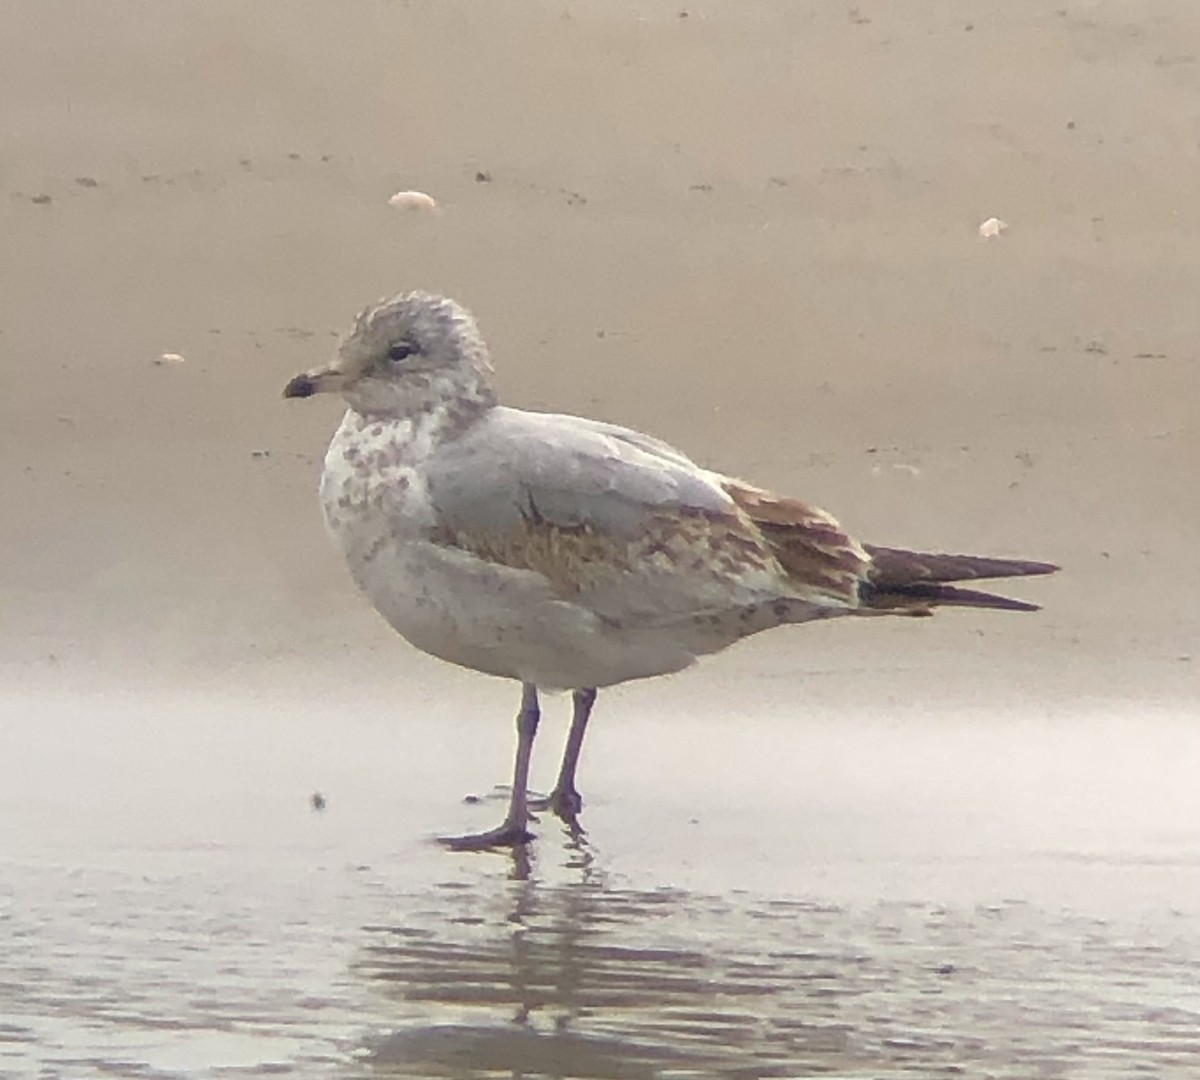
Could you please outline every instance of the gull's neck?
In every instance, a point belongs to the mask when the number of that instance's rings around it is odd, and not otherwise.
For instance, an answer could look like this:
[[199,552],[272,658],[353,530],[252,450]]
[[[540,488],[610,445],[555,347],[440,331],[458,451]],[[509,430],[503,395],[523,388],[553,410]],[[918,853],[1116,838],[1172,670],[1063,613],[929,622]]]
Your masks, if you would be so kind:
[[364,425],[389,424],[411,425],[413,429],[435,429],[441,437],[454,437],[499,403],[491,384],[481,377],[469,379],[451,378],[441,373],[423,373],[414,375],[396,383],[356,388],[345,395],[352,414],[360,418]]

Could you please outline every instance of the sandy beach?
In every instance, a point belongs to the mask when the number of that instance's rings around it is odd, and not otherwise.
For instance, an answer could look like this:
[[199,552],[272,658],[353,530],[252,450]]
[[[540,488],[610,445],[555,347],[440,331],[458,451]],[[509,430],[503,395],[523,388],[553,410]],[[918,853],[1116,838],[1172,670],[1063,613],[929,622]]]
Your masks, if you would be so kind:
[[[123,2],[109,9],[54,1],[9,3],[0,40],[0,215],[0,497],[0,720],[0,1076],[132,1076],[1013,1077],[1189,1076],[1200,1056],[1199,678],[1200,378],[1193,311],[1200,287],[1199,11],[1183,0],[984,4],[588,4]],[[356,593],[322,528],[314,485],[341,403],[282,401],[284,382],[325,359],[364,303],[412,287],[452,294],[477,314],[509,404],[590,415],[655,433],[708,465],[823,506],[868,542],[1054,560],[1064,572],[1012,590],[1045,610],[803,627],[762,635],[691,672],[602,694],[581,770],[588,832],[581,844],[544,821],[531,862],[443,853],[431,836],[493,823],[509,768],[516,687],[442,665],[405,647]],[[534,776],[550,784],[567,704],[552,698]],[[388,205],[398,190],[428,191],[438,213]]]

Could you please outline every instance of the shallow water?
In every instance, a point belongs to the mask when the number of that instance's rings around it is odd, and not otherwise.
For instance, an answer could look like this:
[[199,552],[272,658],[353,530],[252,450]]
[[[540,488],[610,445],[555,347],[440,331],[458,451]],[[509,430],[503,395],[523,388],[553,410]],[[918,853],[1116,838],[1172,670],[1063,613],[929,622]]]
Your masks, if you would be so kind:
[[[1161,716],[1149,732],[1121,725],[985,725],[957,737],[938,719],[844,728],[742,721],[739,748],[759,765],[759,780],[728,800],[727,741],[705,737],[704,715],[658,722],[660,737],[691,734],[686,784],[665,785],[652,746],[632,755],[633,718],[596,739],[587,835],[576,842],[547,822],[530,859],[445,853],[428,839],[437,827],[484,826],[502,811],[499,797],[457,802],[507,763],[507,726],[454,723],[459,703],[429,707],[418,725],[336,717],[309,705],[43,700],[7,701],[0,885],[0,1073],[19,1077],[502,1076],[648,1077],[867,1076],[1079,1077],[1193,1075],[1200,1059],[1200,861],[1188,775],[1187,721]],[[946,780],[983,749],[1010,786],[1032,776],[1014,763],[1050,744],[1084,756],[1100,732],[1124,790],[1092,762],[1087,770],[1111,797],[1064,815],[1060,789],[1003,801],[978,770],[963,785]],[[915,781],[931,766],[944,780],[932,796]],[[849,788],[841,768],[854,758],[860,779]],[[318,785],[328,803],[320,812],[308,800]],[[422,732],[420,761],[406,755]],[[881,770],[864,746],[892,762]]]

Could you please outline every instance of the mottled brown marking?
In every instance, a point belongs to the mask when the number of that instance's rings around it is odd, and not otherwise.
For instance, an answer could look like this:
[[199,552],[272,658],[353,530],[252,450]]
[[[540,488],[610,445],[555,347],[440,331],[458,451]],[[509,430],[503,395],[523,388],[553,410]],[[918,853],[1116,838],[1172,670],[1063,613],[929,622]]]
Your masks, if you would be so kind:
[[434,542],[468,552],[485,561],[516,569],[534,571],[548,579],[559,594],[577,595],[589,582],[598,570],[629,570],[627,548],[598,535],[589,525],[562,527],[527,518],[518,529],[503,533],[488,533],[438,528],[432,538]]
[[758,529],[795,586],[820,594],[838,596],[858,605],[862,614],[884,613],[917,616],[931,615],[935,607],[944,605],[982,607],[1009,610],[1036,610],[1034,605],[983,592],[957,588],[944,583],[983,578],[1038,575],[1053,572],[1058,567],[1042,562],[920,552],[858,544],[827,513],[797,500],[773,494],[736,481],[727,481],[725,489]]
[[548,579],[562,596],[578,595],[594,585],[611,580],[613,573],[643,572],[656,566],[712,580],[733,580],[755,572],[782,573],[774,557],[750,524],[737,515],[717,515],[694,511],[682,516],[667,513],[650,519],[637,537],[617,537],[600,534],[589,524],[566,526],[549,523],[534,513],[526,517],[519,528],[505,533],[470,533],[445,527],[434,532],[433,541],[469,552],[478,557],[510,568],[536,571]]
[[717,577],[736,578],[748,573],[763,572],[782,573],[772,553],[751,524],[735,514],[715,514],[690,508],[681,508],[680,514],[659,515],[648,522],[641,535],[629,546],[635,562],[647,562],[664,558],[670,565],[682,568],[693,574],[707,574]]
[[857,603],[859,583],[865,578],[870,562],[867,552],[840,527],[834,518],[825,512],[795,499],[776,495],[737,481],[727,480],[724,485],[726,491],[757,530],[792,584],[800,594],[830,597],[849,604]]
[[389,542],[391,538],[386,534],[382,534],[375,539],[361,554],[361,559],[364,564],[372,562]]

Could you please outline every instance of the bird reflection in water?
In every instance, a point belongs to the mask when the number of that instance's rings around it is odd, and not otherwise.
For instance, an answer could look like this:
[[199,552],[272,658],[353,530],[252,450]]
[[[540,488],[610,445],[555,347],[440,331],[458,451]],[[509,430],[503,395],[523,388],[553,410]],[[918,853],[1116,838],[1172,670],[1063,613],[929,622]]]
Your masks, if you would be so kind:
[[614,885],[581,835],[566,842],[560,865],[542,868],[526,846],[512,849],[509,879],[499,891],[484,878],[446,881],[432,895],[404,900],[416,906],[400,925],[368,927],[371,937],[356,968],[391,998],[404,1025],[372,1045],[371,1062],[381,1075],[556,1076],[611,1078],[707,1075],[783,1077],[799,1057],[844,1058],[846,1032],[837,1019],[836,994],[814,997],[807,1015],[771,1016],[799,978],[836,981],[825,958],[810,952],[772,953],[787,938],[786,922],[795,927],[796,906],[760,912],[762,919],[780,928],[758,938],[762,955],[728,954],[729,937],[745,939],[743,917],[726,899],[698,897],[676,889],[630,890]]

